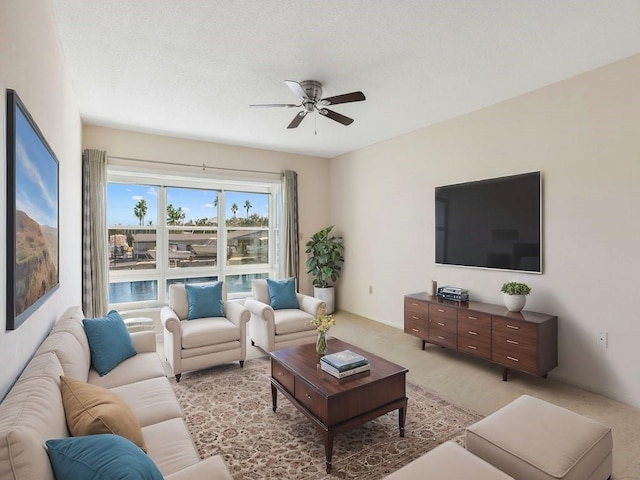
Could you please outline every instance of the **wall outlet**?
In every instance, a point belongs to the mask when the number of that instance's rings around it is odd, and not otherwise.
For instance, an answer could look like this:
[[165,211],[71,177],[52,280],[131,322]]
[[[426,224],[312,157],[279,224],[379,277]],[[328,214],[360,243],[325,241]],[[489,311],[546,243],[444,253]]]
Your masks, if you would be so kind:
[[602,348],[607,348],[608,344],[608,332],[598,332],[597,341],[597,345]]
[[373,287],[371,286],[369,286],[369,294],[373,294]]

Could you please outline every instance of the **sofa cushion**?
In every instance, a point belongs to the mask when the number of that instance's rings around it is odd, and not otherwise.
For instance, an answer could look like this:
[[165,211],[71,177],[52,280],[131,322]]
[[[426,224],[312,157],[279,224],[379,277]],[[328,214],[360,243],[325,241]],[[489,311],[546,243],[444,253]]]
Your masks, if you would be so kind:
[[310,330],[315,330],[316,327],[311,323],[313,316],[301,310],[289,309],[284,310],[278,310],[274,312],[275,330],[276,335],[280,335],[303,331]]
[[223,282],[217,282],[213,284],[197,285],[186,284],[185,287],[188,304],[188,311],[187,320],[209,317],[223,317],[222,288]]
[[268,305],[270,304],[270,297],[266,279],[256,279],[252,281],[252,291],[253,295],[257,301],[264,303]]
[[125,438],[116,435],[106,434],[59,439],[51,439],[46,441],[47,450],[56,478],[62,480],[85,480],[89,479],[124,480],[133,478],[141,480],[163,480],[163,476],[151,459],[134,444]]
[[61,397],[59,378],[30,376],[30,378],[21,379],[14,385],[0,405],[0,479],[25,479],[54,480],[53,472],[43,444],[47,439],[65,437],[69,435]]
[[184,320],[181,322],[182,330],[182,348],[186,349],[235,341],[240,339],[240,329],[230,321],[223,317],[213,317],[191,320]]
[[[38,356],[48,352],[54,353],[59,360],[65,375],[86,382],[91,363],[90,352],[86,336],[83,331],[84,343],[79,340],[77,336],[68,331],[59,329],[47,336],[34,355]],[[78,328],[82,329],[82,324],[80,323]]]
[[90,319],[84,319],[83,323],[90,347],[92,364],[96,371],[101,375],[105,375],[115,367],[128,358],[137,354],[128,331],[122,318],[117,312],[112,310],[105,317]]
[[107,389],[62,376],[60,379],[61,383],[62,398],[68,427],[73,436],[82,436],[100,434],[113,434],[122,436],[133,442],[146,452],[146,447],[139,422],[131,409],[122,398]]
[[[88,377],[88,383],[101,386],[107,388],[111,388],[128,384],[152,378],[162,377],[167,376],[158,354],[155,352],[141,353],[127,359],[112,370],[106,375],[100,376],[96,370],[90,369]],[[149,332],[139,332],[143,334]]]
[[266,279],[269,293],[270,303],[271,307],[275,310],[286,309],[298,309],[299,305],[297,300],[295,286],[295,279],[293,278],[283,280],[278,280]]
[[148,449],[149,456],[154,459],[156,464],[164,476],[174,473],[184,468],[199,462],[200,458],[194,447],[187,427],[183,420],[178,418],[147,426],[142,429]]
[[158,377],[128,384],[121,386],[112,388],[111,391],[121,397],[130,406],[140,425],[142,427],[174,418],[182,418],[183,414],[182,410],[171,385],[166,377]]

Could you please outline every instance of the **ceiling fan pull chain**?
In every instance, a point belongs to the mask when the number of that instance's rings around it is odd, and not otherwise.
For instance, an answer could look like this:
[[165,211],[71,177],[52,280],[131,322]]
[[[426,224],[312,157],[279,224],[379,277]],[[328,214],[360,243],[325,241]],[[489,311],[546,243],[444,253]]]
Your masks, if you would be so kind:
[[317,134],[317,111],[315,111],[314,114],[314,132],[316,136]]

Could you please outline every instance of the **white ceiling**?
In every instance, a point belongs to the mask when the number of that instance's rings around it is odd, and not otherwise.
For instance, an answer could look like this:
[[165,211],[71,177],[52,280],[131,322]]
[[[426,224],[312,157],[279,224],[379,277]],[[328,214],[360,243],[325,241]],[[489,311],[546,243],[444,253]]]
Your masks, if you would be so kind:
[[[231,144],[327,157],[337,156],[483,107],[640,52],[640,0],[189,0],[50,0],[83,123]],[[298,103],[283,81],[309,79],[323,82],[325,97],[361,90],[367,101],[334,106],[334,110],[356,120],[347,127],[323,117],[307,116],[297,129],[286,129],[298,109],[249,109],[249,103]]]

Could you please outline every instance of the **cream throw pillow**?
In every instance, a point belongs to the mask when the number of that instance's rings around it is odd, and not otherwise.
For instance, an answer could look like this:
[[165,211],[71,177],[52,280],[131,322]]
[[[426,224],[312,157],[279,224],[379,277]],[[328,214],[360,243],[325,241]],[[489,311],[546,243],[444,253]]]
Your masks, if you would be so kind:
[[63,404],[68,428],[73,436],[81,436],[97,434],[115,434],[126,438],[140,447],[143,451],[147,451],[139,422],[130,407],[121,397],[105,388],[67,377],[61,376],[61,388]]

